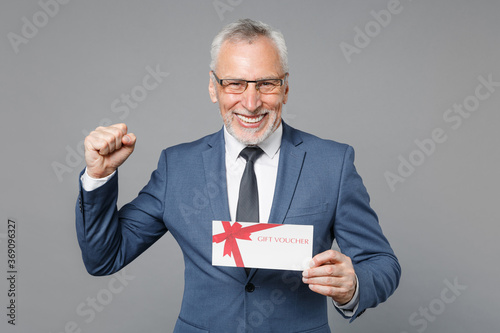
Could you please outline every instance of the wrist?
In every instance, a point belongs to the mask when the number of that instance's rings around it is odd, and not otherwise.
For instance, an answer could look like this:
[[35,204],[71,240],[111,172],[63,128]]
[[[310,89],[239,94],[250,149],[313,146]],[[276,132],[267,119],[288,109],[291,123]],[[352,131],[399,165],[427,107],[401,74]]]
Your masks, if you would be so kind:
[[113,174],[116,171],[114,170],[106,170],[98,172],[97,172],[91,169],[93,168],[86,167],[85,174],[92,179],[96,180],[106,178]]
[[86,168],[80,179],[81,179],[82,188],[86,191],[89,192],[94,190],[102,186],[108,182],[115,174],[116,170],[114,172],[107,176],[103,178],[92,178],[88,173]]

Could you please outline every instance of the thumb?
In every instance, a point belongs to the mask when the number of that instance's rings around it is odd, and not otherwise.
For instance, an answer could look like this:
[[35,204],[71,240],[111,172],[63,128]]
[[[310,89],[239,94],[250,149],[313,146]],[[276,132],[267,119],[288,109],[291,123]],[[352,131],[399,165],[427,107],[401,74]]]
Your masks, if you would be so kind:
[[122,138],[122,143],[124,146],[128,146],[130,147],[135,145],[136,141],[136,136],[132,133],[131,133],[124,135]]

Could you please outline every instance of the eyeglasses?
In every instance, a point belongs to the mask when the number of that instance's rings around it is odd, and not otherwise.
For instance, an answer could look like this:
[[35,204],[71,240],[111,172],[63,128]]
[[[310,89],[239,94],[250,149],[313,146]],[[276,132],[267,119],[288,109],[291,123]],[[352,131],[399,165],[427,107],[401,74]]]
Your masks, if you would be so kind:
[[269,94],[278,93],[280,88],[284,83],[288,73],[285,74],[283,78],[269,79],[265,79],[253,81],[238,79],[219,79],[215,73],[216,72],[212,72],[216,80],[221,86],[226,93],[230,93],[237,94],[243,93],[248,87],[248,83],[255,83],[256,90],[263,94]]

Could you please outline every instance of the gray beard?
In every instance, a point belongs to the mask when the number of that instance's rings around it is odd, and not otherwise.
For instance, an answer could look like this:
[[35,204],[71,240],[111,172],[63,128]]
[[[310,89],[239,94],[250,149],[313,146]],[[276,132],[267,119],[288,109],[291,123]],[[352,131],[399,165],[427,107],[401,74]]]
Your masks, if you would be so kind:
[[257,145],[261,143],[267,139],[275,130],[274,125],[276,114],[277,113],[272,111],[266,110],[262,110],[262,113],[267,113],[269,117],[267,127],[264,132],[258,137],[254,136],[257,131],[261,129],[257,128],[258,129],[247,128],[243,128],[243,135],[238,135],[236,134],[232,124],[236,116],[232,113],[227,113],[223,120],[225,125],[228,132],[241,143],[245,145]]

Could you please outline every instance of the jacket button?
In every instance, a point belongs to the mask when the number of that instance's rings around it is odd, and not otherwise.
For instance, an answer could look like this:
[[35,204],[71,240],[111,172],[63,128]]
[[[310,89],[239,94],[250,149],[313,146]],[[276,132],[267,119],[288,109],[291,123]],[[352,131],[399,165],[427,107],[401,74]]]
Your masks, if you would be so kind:
[[248,283],[245,287],[245,291],[250,293],[254,291],[255,289],[255,288],[254,284],[250,283]]

